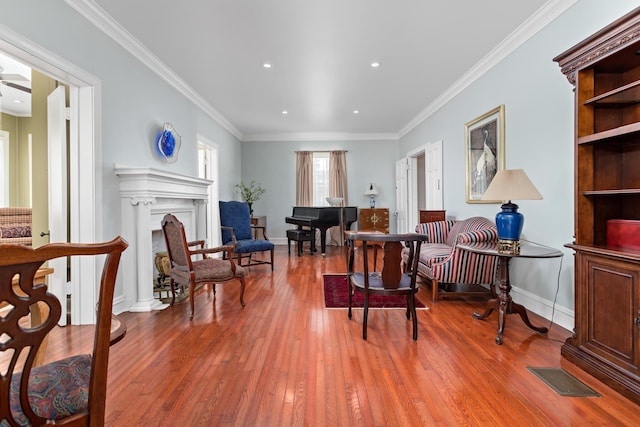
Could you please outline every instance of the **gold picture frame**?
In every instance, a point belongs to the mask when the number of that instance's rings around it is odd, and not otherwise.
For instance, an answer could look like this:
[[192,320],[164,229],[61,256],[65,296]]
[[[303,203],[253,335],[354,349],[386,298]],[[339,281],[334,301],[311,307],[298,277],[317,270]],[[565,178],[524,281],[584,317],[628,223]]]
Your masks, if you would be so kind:
[[501,203],[501,201],[483,200],[481,199],[497,171],[505,168],[505,106],[501,105],[465,124],[465,159],[466,173],[465,177],[466,187],[466,203]]

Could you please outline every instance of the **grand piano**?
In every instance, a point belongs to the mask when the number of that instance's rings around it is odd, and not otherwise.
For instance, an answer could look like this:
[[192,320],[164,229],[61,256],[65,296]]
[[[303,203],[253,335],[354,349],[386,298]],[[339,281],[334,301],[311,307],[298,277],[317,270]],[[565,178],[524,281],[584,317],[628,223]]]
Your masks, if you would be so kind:
[[[314,231],[319,228],[321,239],[321,251],[324,256],[326,250],[326,232],[330,227],[343,225],[346,230],[350,229],[351,225],[357,221],[357,207],[353,206],[345,207],[306,207],[294,206],[292,216],[285,218],[286,223],[297,225],[300,230],[303,227],[307,227]],[[312,248],[315,248],[313,241],[312,242]]]

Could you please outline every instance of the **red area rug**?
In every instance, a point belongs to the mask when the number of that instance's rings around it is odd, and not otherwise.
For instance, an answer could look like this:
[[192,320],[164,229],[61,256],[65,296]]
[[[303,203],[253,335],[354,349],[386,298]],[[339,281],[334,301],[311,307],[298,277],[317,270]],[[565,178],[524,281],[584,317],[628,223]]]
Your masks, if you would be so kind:
[[[347,276],[342,274],[323,274],[325,305],[326,308],[348,308],[348,291]],[[406,309],[406,297],[402,296],[384,297],[375,295],[371,295],[369,299],[369,308],[399,308]],[[353,296],[352,307],[356,308],[360,308],[364,307],[364,295],[360,292],[355,292]],[[415,301],[416,309],[427,309],[416,297]]]

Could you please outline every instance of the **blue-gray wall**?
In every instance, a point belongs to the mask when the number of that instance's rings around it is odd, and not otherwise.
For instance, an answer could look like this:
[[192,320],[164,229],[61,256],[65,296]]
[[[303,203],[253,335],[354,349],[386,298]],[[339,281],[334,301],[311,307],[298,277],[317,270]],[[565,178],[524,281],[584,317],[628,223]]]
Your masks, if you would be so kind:
[[398,143],[394,141],[357,141],[273,142],[261,141],[259,142],[242,142],[242,151],[243,181],[248,182],[254,180],[261,183],[266,190],[264,197],[254,205],[255,215],[267,215],[268,237],[285,239],[286,234],[285,229],[293,227],[285,222],[285,217],[290,216],[295,202],[295,186],[296,158],[295,151],[312,151],[347,150],[348,201],[350,206],[369,207],[369,197],[364,195],[367,184],[375,181],[379,194],[376,198],[376,207],[387,207],[392,213],[395,208],[395,161],[398,157]]

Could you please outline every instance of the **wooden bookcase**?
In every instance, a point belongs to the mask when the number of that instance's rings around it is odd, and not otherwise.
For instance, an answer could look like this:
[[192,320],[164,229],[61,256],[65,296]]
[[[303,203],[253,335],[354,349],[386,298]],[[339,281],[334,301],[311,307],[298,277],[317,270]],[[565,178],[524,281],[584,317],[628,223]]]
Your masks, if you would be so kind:
[[640,251],[623,248],[607,246],[607,221],[613,219],[640,220],[640,8],[638,8],[553,59],[575,87],[575,204],[574,211],[575,241],[567,246],[575,250],[575,327],[573,336],[560,349],[563,356],[636,402],[640,403]]

